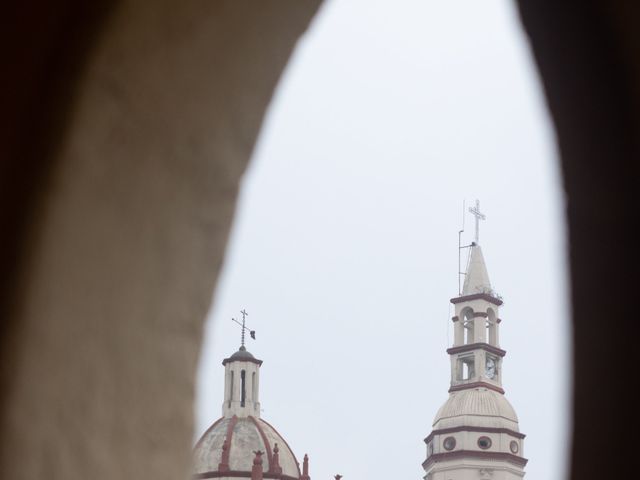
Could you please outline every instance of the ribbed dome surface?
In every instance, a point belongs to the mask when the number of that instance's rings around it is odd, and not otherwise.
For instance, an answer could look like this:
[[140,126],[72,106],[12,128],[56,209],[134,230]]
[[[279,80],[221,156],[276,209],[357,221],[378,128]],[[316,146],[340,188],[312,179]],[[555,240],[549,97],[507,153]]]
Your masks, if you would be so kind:
[[274,451],[276,443],[279,451],[279,464],[285,477],[299,479],[300,473],[297,460],[285,441],[274,428],[262,419],[251,417],[223,417],[213,424],[203,435],[194,449],[194,474],[200,474],[220,471],[219,466],[223,459],[223,445],[227,436],[231,437],[228,453],[228,466],[230,471],[250,473],[253,465],[254,452],[258,450],[264,452],[263,459],[263,470],[265,478],[274,478],[269,475],[274,466]]
[[239,361],[248,361],[260,365],[264,362],[255,358],[251,353],[246,350],[246,347],[242,346],[230,357],[223,360],[222,364],[225,365],[230,362]]
[[518,431],[518,418],[513,408],[503,394],[486,388],[474,388],[451,393],[449,398],[437,413],[434,422],[434,429],[438,429],[465,426],[506,428]]

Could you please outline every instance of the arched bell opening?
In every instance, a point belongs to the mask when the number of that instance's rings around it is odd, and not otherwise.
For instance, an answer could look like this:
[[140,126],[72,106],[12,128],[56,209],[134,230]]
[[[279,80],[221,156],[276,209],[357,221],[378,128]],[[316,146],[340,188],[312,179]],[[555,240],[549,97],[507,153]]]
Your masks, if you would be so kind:
[[467,345],[470,344],[475,343],[475,335],[474,316],[474,312],[471,308],[467,308],[461,312],[461,319],[463,330],[463,344]]
[[488,308],[487,312],[486,325],[486,329],[485,336],[486,342],[493,346],[498,347],[498,327],[497,316],[495,312],[492,308]]

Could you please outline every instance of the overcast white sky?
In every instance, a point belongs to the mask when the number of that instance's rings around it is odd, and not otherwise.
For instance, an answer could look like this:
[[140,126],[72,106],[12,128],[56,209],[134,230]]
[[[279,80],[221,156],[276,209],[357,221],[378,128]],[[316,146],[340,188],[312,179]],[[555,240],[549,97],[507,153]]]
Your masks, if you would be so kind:
[[[336,472],[355,480],[421,479],[426,451],[423,439],[429,434],[435,413],[448,396],[449,360],[445,350],[452,342],[449,299],[457,294],[457,240],[463,198],[470,204],[478,197],[488,220],[482,224],[480,238],[493,287],[503,296],[501,346],[508,351],[502,371],[506,394],[518,413],[525,440],[528,479],[561,479],[565,468],[569,363],[563,198],[560,190],[553,134],[532,60],[511,2],[500,0],[410,1],[336,0],[327,2],[294,54],[271,106],[251,166],[245,178],[229,249],[209,320],[200,373],[196,425],[198,437],[221,414],[223,371],[220,361],[239,347],[239,330],[230,318],[246,307],[250,327],[258,332],[248,349],[264,362],[261,372],[262,416],[280,431],[300,459],[309,452],[312,479],[330,479]],[[468,216],[466,241],[472,240],[472,218]]]

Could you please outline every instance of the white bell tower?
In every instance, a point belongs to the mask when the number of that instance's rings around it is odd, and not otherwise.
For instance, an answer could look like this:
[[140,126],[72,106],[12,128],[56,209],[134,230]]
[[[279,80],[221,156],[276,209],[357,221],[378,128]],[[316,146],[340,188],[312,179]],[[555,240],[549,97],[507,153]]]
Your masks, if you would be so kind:
[[[481,247],[478,243],[478,225],[476,221],[476,242],[472,243],[464,285],[459,296],[450,300],[456,310],[452,319],[454,326],[454,343],[447,351],[451,361],[451,378],[448,399],[436,414],[430,434],[426,437],[427,455],[423,465],[426,480],[473,480],[477,479],[514,480],[524,478],[527,460],[524,456],[524,434],[520,433],[516,413],[504,395],[502,369],[505,350],[500,348],[499,337],[500,320],[499,309],[503,302],[491,287]],[[477,219],[484,219],[477,203],[475,209],[470,209]]]
[[471,385],[478,384],[502,393],[502,360],[506,352],[499,347],[499,308],[503,301],[492,291],[481,248],[478,244],[472,244],[469,264],[461,296],[451,299],[455,307],[454,324],[454,342],[452,347],[447,350],[451,357],[451,392],[467,388]]

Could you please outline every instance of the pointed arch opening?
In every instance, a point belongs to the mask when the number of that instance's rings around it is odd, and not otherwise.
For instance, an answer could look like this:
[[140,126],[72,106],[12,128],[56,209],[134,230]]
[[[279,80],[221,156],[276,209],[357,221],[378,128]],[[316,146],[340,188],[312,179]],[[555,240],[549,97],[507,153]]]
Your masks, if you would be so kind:
[[467,345],[475,342],[474,314],[474,312],[471,308],[467,308],[461,312],[461,318],[463,330],[463,344]]

